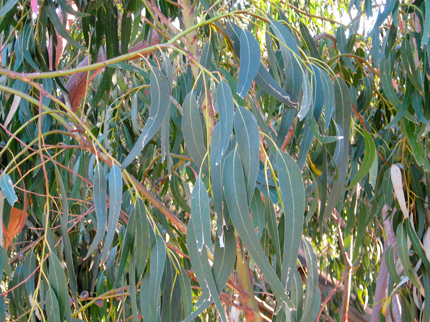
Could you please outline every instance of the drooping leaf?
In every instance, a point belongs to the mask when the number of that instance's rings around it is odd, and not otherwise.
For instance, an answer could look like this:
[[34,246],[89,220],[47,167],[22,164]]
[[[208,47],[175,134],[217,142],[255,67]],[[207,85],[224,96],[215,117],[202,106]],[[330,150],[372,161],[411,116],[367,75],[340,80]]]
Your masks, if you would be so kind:
[[[343,133],[343,139],[341,139],[337,142],[337,146],[339,146],[339,159],[336,163],[338,171],[337,179],[335,180],[327,205],[325,209],[324,218],[327,218],[331,213],[338,202],[345,188],[345,181],[348,168],[350,138],[349,134],[350,130],[351,112],[352,111],[350,93],[344,81],[337,77],[334,82],[335,105],[336,109],[336,121]],[[339,137],[342,134],[338,134]]]
[[185,143],[189,153],[198,167],[202,167],[202,172],[206,174],[208,173],[208,167],[207,158],[205,159],[206,151],[203,132],[202,124],[199,111],[197,107],[197,103],[195,98],[193,92],[190,92],[184,100],[183,107],[182,128],[185,129],[183,132]]
[[57,299],[56,295],[53,289],[48,284],[48,290],[46,294],[46,316],[48,321],[57,322],[61,322],[60,314],[60,310],[59,303]]
[[216,283],[210,266],[208,260],[208,255],[206,250],[199,252],[196,240],[196,236],[193,225],[188,225],[187,230],[187,246],[192,266],[195,274],[202,288],[202,293],[200,298],[196,305],[196,309],[185,321],[191,321],[191,318],[195,318],[200,310],[207,308],[210,303],[214,302],[222,321],[227,321],[220,299]]
[[295,267],[296,260],[298,255],[303,228],[305,207],[305,194],[304,187],[300,170],[295,161],[287,154],[279,150],[276,158],[276,162],[278,170],[278,181],[281,197],[285,221],[283,256],[283,261],[281,281],[284,285],[290,276]]
[[398,284],[401,282],[401,279],[397,272],[396,267],[393,245],[391,245],[387,248],[385,258],[385,262],[387,269],[387,270],[390,275],[390,276],[395,283]]
[[222,162],[216,162],[216,159],[219,153],[221,146],[221,127],[219,123],[217,123],[214,128],[211,140],[210,154],[211,174],[211,178],[212,194],[214,206],[214,209],[217,215],[217,223],[218,236],[222,235],[222,228],[224,224],[224,212],[225,206],[223,202],[222,174]]
[[229,144],[232,134],[233,128],[234,106],[233,98],[231,90],[229,86],[225,81],[221,81],[218,86],[217,93],[217,102],[219,113],[220,134],[221,136],[220,140],[220,144],[218,152],[218,156],[216,158],[216,163],[219,163],[227,148]]
[[292,309],[293,304],[285,292],[284,287],[276,275],[265,254],[256,235],[251,221],[249,215],[249,211],[247,199],[243,192],[246,188],[242,164],[240,160],[238,151],[235,149],[227,155],[223,170],[223,179],[225,195],[229,211],[235,228],[241,239],[244,243],[250,254],[260,269],[271,286],[275,296],[283,301]]
[[414,286],[418,288],[420,287],[418,281],[416,281],[412,268],[412,265],[410,260],[409,251],[410,246],[409,246],[407,233],[405,227],[405,220],[397,226],[396,234],[398,250],[398,254],[402,265],[404,269],[404,275],[408,277],[414,285]]
[[413,226],[409,220],[406,220],[404,223],[406,227],[406,231],[409,238],[414,249],[420,258],[423,262],[427,269],[428,271],[430,268],[430,262],[427,256],[423,245],[419,239],[415,230]]
[[149,284],[149,298],[146,300],[149,301],[149,313],[150,321],[160,321],[161,291],[161,281],[164,269],[166,257],[166,247],[163,239],[161,236],[157,235],[155,239],[155,244],[150,248],[152,249],[150,261],[150,274],[151,278]]
[[135,260],[134,255],[132,252],[130,256],[129,266],[130,270],[129,275],[130,280],[129,293],[131,300],[132,320],[132,322],[138,322],[137,298],[136,281],[136,277]]
[[68,284],[66,276],[60,262],[55,254],[51,252],[49,258],[49,279],[50,285],[55,293],[58,300],[58,304],[60,316],[61,321],[65,318],[69,321],[71,321],[70,301],[69,299]]
[[317,316],[318,310],[317,310],[315,315],[315,307],[319,308],[320,300],[320,293],[318,285],[318,277],[319,279],[316,257],[312,248],[311,244],[304,238],[302,239],[303,245],[303,249],[305,254],[306,260],[306,265],[308,268],[308,272],[306,282],[306,294],[304,302],[303,316],[301,321],[306,322],[314,322]]
[[349,185],[348,189],[354,186],[361,181],[371,168],[375,158],[376,154],[376,147],[373,139],[370,133],[369,133],[365,130],[362,131],[365,141],[365,148],[366,152],[364,158],[362,162],[359,170],[351,181]]
[[280,49],[283,57],[286,81],[286,90],[292,97],[294,101],[298,101],[301,92],[303,72],[300,66],[299,58],[300,54],[298,47],[289,29],[280,23],[279,21],[271,20],[270,25],[280,42]]
[[210,221],[210,217],[209,200],[206,188],[200,176],[197,177],[196,183],[193,189],[191,201],[191,208],[192,224],[194,229],[198,249],[201,253],[205,245],[212,254],[211,228]]
[[320,61],[322,60],[317,48],[314,40],[310,34],[308,29],[306,25],[301,21],[300,22],[300,30],[303,38],[309,51],[310,55]]
[[[214,258],[214,263],[212,269],[215,281],[217,286],[218,292],[221,292],[223,288],[224,288],[234,266],[236,258],[236,239],[235,239],[233,227],[229,226],[228,229],[224,229],[223,235],[218,238],[215,245]],[[220,243],[223,238],[223,244]]]
[[90,248],[85,258],[87,258],[91,255],[102,240],[105,234],[106,225],[107,221],[106,196],[106,180],[104,172],[103,166],[99,161],[95,167],[94,182],[93,188],[94,202],[97,221],[96,230],[96,235]]
[[67,3],[66,0],[57,0],[57,2],[61,8],[63,12],[65,12],[73,15],[77,17],[86,17],[91,16],[91,14],[83,12],[73,10]]
[[240,36],[240,64],[238,84],[237,93],[240,97],[244,98],[249,90],[252,84],[253,79],[257,74],[260,64],[261,53],[259,44],[257,40],[249,31],[245,30]]
[[266,69],[261,62],[257,74],[254,79],[255,83],[268,94],[274,97],[282,103],[291,108],[297,108],[298,102],[290,95],[277,83]]
[[147,217],[145,204],[141,198],[137,198],[134,210],[134,222],[130,226],[130,230],[134,230],[134,250],[133,250],[136,263],[136,273],[138,278],[140,279],[145,269],[147,263],[149,251],[150,241],[149,225]]
[[122,163],[121,169],[126,168],[140,153],[157,132],[161,126],[164,119],[170,110],[170,100],[166,99],[166,95],[170,95],[170,88],[169,83],[165,75],[158,68],[153,68],[150,77],[151,90],[150,88],[151,96],[151,107],[149,116],[142,132],[130,153]]
[[[270,73],[266,69],[262,63],[260,62],[257,74],[254,78],[254,80],[258,86],[260,86],[265,92],[274,97],[278,100],[284,104],[289,107],[295,108],[298,106],[298,102],[296,98],[294,98],[288,93],[275,81]],[[243,31],[240,27],[233,23],[229,21],[226,25],[226,31],[233,45],[236,55],[240,57],[240,41],[241,35]]]
[[7,0],[5,4],[4,4],[0,10],[0,17],[4,16],[6,14],[15,6],[18,1],[19,0]]
[[248,198],[248,202],[250,203],[255,188],[255,184],[258,173],[259,163],[259,152],[260,138],[257,123],[253,114],[249,111],[241,107],[238,107],[235,114],[234,123],[238,148],[238,152],[244,168],[246,184],[246,190]]
[[79,49],[85,49],[80,43],[73,39],[73,37],[67,32],[65,28],[62,24],[55,10],[55,4],[52,2],[48,2],[43,5],[44,10],[48,16],[55,28],[55,31],[68,41],[70,44]]
[[31,251],[26,255],[23,265],[24,276],[28,276],[28,279],[25,284],[26,284],[27,292],[29,296],[33,296],[34,295],[35,287],[35,279],[34,275],[32,275],[34,271],[36,268],[36,256],[35,252]]
[[117,226],[121,210],[122,190],[123,183],[122,180],[121,170],[118,165],[114,164],[109,174],[109,193],[110,203],[109,220],[108,225],[107,232],[104,244],[104,248],[101,256],[102,262],[104,260],[110,250],[110,247],[112,243]]
[[251,201],[250,208],[252,214],[252,218],[254,226],[258,239],[260,239],[264,229],[266,225],[265,221],[265,217],[264,204],[261,199],[260,193],[258,189],[256,189],[253,196]]

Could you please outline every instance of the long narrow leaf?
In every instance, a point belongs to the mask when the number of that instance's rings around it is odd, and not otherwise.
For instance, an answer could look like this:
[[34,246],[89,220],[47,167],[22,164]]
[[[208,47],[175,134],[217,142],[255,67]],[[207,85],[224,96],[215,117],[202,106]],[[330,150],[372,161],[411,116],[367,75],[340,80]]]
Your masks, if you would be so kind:
[[259,156],[259,151],[260,137],[257,123],[253,114],[249,111],[241,107],[238,107],[234,118],[234,125],[236,132],[236,136],[238,147],[238,152],[244,168],[246,184],[246,190],[248,198],[248,202],[250,202],[255,188],[256,179],[258,174]]
[[170,110],[170,100],[166,99],[166,95],[170,95],[170,88],[169,83],[165,75],[157,68],[153,68],[150,77],[151,91],[151,108],[150,113],[143,130],[135,145],[123,162],[121,168],[123,169],[127,167],[140,153],[157,132],[161,126],[164,119]]
[[210,221],[210,217],[209,200],[205,185],[202,181],[201,177],[199,176],[194,187],[192,194],[191,202],[191,206],[192,224],[194,228],[198,250],[201,253],[204,247],[205,246],[212,252],[211,229]]
[[249,90],[252,84],[253,79],[257,74],[260,64],[261,53],[259,44],[255,37],[248,31],[244,30],[240,36],[240,66],[238,84],[237,93],[240,97],[244,98]]
[[284,287],[280,281],[265,255],[264,252],[256,235],[251,221],[249,215],[248,203],[243,191],[245,191],[245,178],[242,166],[237,149],[233,150],[235,151],[230,152],[225,161],[223,172],[223,179],[225,195],[228,207],[234,226],[249,252],[271,286],[275,296],[283,300],[291,309],[294,305],[285,292]]
[[110,204],[109,219],[106,238],[105,239],[104,248],[101,257],[103,262],[106,256],[107,256],[114,237],[118,222],[120,214],[121,209],[122,191],[123,182],[122,181],[121,169],[115,164],[114,164],[109,174],[109,190]]
[[95,169],[94,182],[93,192],[94,198],[94,202],[96,214],[97,221],[96,230],[96,235],[90,248],[85,258],[87,258],[91,255],[102,240],[105,234],[106,225],[107,221],[106,197],[106,181],[104,171],[102,164],[98,162]]
[[280,190],[285,222],[282,271],[281,280],[284,286],[291,275],[295,265],[299,250],[303,229],[305,206],[305,194],[304,187],[300,170],[295,161],[286,153],[279,151],[276,157],[276,162],[278,169],[278,182]]

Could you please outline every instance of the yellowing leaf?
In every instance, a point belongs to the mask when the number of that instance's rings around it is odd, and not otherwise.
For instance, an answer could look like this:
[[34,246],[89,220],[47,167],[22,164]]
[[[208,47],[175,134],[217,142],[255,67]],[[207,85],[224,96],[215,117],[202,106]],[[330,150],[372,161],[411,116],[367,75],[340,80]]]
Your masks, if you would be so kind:
[[399,203],[401,209],[403,213],[406,218],[409,218],[409,215],[405,200],[402,184],[402,177],[400,168],[396,165],[392,165],[391,170],[391,178],[395,192],[395,194]]

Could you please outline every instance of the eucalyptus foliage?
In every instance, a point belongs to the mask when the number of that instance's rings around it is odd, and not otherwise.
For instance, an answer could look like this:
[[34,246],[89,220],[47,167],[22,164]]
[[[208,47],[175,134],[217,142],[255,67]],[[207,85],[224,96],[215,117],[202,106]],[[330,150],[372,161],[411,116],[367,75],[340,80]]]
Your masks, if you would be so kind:
[[430,321],[430,246],[428,197],[430,193],[429,129],[430,107],[430,2],[422,0],[413,3],[389,0],[383,5],[378,1],[324,2],[245,1],[169,0],[124,1],[0,0],[0,153],[1,175],[0,212],[4,226],[0,250],[1,274],[0,319],[14,321],[177,321],[208,320],[235,321],[236,314],[249,321],[313,321],[317,320],[360,321],[402,315],[403,321]]

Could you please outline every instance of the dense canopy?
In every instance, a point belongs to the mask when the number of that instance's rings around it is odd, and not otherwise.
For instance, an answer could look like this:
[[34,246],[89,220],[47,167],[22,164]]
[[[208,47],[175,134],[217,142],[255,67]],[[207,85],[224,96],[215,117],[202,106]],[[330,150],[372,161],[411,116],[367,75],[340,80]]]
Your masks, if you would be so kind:
[[430,211],[428,206],[430,191],[430,55],[430,0],[402,1],[284,1],[132,0],[126,1],[0,0],[0,265],[0,321],[254,321],[430,321]]

